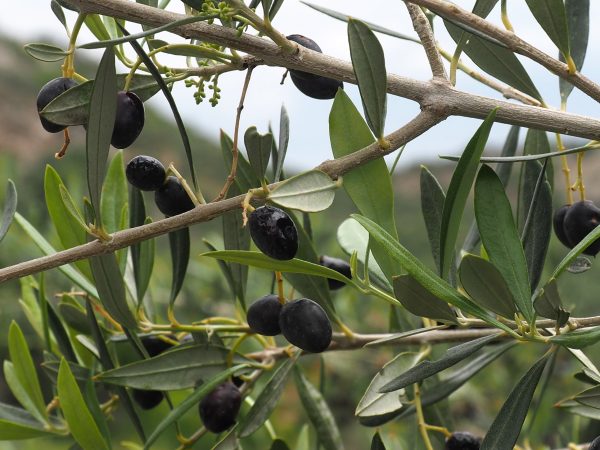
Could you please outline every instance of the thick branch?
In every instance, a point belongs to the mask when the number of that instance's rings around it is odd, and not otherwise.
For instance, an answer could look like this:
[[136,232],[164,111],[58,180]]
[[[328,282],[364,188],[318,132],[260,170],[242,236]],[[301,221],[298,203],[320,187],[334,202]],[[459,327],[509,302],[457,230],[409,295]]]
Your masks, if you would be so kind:
[[[443,83],[426,82],[390,74],[388,74],[388,93],[421,103],[421,108],[433,108],[441,115],[454,115],[484,119],[494,107],[500,107],[495,120],[505,123],[597,140],[600,139],[600,121],[589,117],[521,105],[474,95],[459,91],[447,86]],[[234,29],[199,22],[171,29],[171,31],[182,36],[216,43],[249,53],[263,60],[266,64],[294,69],[329,77],[352,83],[357,83],[351,63],[300,47],[297,54],[289,54],[269,40],[246,34],[238,36]],[[124,0],[63,0],[85,12],[103,14],[152,26],[160,26],[183,18],[183,15]]]
[[448,80],[448,76],[443,65],[438,47],[429,22],[421,8],[410,3],[406,3],[414,28],[418,35],[425,51],[434,77],[437,77],[443,80]]
[[496,39],[504,44],[512,51],[527,57],[543,66],[551,72],[568,81],[595,100],[600,102],[600,86],[578,72],[570,73],[566,64],[550,56],[523,40],[511,31],[498,27],[477,15],[465,10],[450,2],[443,0],[407,0],[411,3],[426,7],[436,14],[473,27]]

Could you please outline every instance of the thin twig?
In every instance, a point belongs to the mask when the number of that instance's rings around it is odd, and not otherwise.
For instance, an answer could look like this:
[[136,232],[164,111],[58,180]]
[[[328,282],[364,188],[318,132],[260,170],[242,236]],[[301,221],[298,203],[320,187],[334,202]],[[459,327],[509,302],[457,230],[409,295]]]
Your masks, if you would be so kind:
[[410,3],[406,3],[407,8],[413,24],[413,26],[419,37],[428,59],[433,76],[443,80],[448,80],[448,76],[442,62],[440,53],[428,19],[419,7]]
[[229,189],[235,180],[237,170],[239,151],[238,147],[240,122],[241,118],[241,114],[244,107],[244,101],[246,96],[254,66],[249,66],[246,75],[241,95],[239,104],[237,108],[233,142],[232,151],[232,164],[230,172],[224,185],[218,196],[213,201],[213,202],[221,200],[226,196]]

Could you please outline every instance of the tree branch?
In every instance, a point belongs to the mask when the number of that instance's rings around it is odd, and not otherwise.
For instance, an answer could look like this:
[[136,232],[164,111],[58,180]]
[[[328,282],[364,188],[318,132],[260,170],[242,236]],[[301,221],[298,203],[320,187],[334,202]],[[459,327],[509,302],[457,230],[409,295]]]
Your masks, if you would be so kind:
[[405,3],[412,21],[413,26],[419,37],[422,45],[426,53],[433,76],[438,78],[441,80],[448,80],[448,76],[444,67],[438,47],[429,22],[427,18],[419,6],[409,3]]

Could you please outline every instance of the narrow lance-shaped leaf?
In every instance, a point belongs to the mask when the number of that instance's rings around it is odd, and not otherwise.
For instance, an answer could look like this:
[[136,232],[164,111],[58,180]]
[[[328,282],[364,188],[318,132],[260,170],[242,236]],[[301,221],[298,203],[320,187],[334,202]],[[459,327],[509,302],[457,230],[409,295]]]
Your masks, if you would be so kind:
[[256,176],[260,181],[264,179],[269,160],[273,138],[272,134],[268,133],[263,135],[259,134],[254,126],[247,129],[244,135],[244,141],[250,165]]
[[63,60],[69,53],[58,47],[49,44],[41,43],[30,43],[23,46],[26,53],[35,59],[45,62],[54,62]]
[[188,227],[169,233],[169,238],[172,268],[172,283],[170,297],[170,305],[174,305],[173,304],[183,285],[189,262],[190,254],[190,235]]
[[[240,153],[238,147],[238,155],[237,168],[235,180],[241,192],[246,192],[250,189],[255,187],[260,186],[260,180],[256,176],[249,163],[244,156]],[[232,153],[233,149],[233,140],[221,129],[220,136],[221,149],[225,164],[225,168],[229,171],[231,170],[233,157]]]
[[487,433],[481,445],[481,450],[512,450],[518,438],[530,404],[537,385],[547,362],[549,356],[544,356],[532,366],[529,370],[519,381],[511,392]]
[[445,199],[445,192],[435,177],[425,166],[421,166],[420,179],[421,205],[421,209],[427,232],[432,254],[436,267],[441,268],[440,255],[440,232],[442,224],[443,210]]
[[446,322],[457,323],[456,315],[452,309],[446,303],[435,296],[420,284],[415,278],[408,274],[393,278],[394,293],[396,297],[408,311],[420,317],[425,317]]
[[570,59],[570,47],[569,34],[566,14],[564,0],[526,0],[530,10],[535,18],[566,59]]
[[548,318],[556,321],[559,328],[565,325],[570,317],[570,313],[564,309],[558,290],[556,279],[552,279],[541,291],[534,301],[534,307],[536,312],[539,316]]
[[4,403],[0,403],[0,441],[12,441],[30,439],[45,436],[50,436],[52,433],[46,429],[38,420],[29,413],[21,408],[10,405]]
[[312,170],[297,175],[282,182],[270,191],[268,199],[282,207],[286,208],[295,209],[305,212],[317,212],[327,209],[333,202],[336,190],[339,186],[339,182],[335,182],[326,174],[318,170]]
[[17,203],[17,192],[13,181],[9,179],[7,185],[4,208],[3,210],[0,228],[0,242],[4,238],[8,231],[13,220],[16,211]]
[[67,362],[63,359],[60,364],[57,387],[62,411],[69,426],[69,430],[75,440],[85,449],[108,449],[108,446],[92,416],[85,402],[80,390]]
[[447,279],[449,274],[460,225],[468,196],[476,176],[480,158],[487,142],[497,111],[493,109],[470,140],[461,157],[454,171],[444,203],[442,219],[440,230],[440,261],[441,265],[440,272],[442,278]]
[[367,122],[378,140],[384,137],[384,130],[387,107],[387,74],[383,49],[376,36],[365,23],[351,18],[348,22],[348,37],[353,68],[356,75]]
[[315,428],[321,445],[326,450],[342,450],[343,446],[341,436],[333,415],[321,393],[308,381],[300,369],[295,367],[294,374],[297,390],[305,410],[311,422]]
[[485,165],[481,168],[475,184],[475,214],[482,242],[489,256],[490,261],[499,271],[507,283],[517,305],[527,320],[531,321],[534,315],[528,271],[524,252],[513,217],[511,207],[503,186],[493,169]]
[[281,180],[282,171],[287,152],[288,145],[289,141],[290,125],[289,116],[284,106],[282,105],[280,116],[279,141],[278,146],[277,162],[274,175],[273,182],[277,182]]
[[[131,246],[131,254],[136,290],[137,302],[139,306],[143,300],[146,291],[148,287],[153,269],[154,264],[155,242],[153,238],[136,244]],[[140,190],[130,185],[129,194],[129,227],[132,228],[146,224],[151,223],[151,219],[146,217],[144,200]]]
[[108,169],[102,188],[101,203],[101,208],[104,225],[107,232],[112,233],[119,230],[123,208],[127,203],[128,199],[127,186],[123,158],[123,150],[116,153],[110,163]]
[[[590,4],[590,0],[565,0],[565,6],[569,35],[571,56],[578,71],[581,71],[585,58],[588,46],[590,17],[589,12]],[[564,105],[572,91],[574,86],[563,78],[559,76],[559,84],[561,101]],[[559,57],[561,61],[564,61],[564,56],[560,52]]]
[[373,436],[370,449],[373,450],[386,450],[386,448],[381,437],[379,432],[378,432]]
[[90,198],[96,217],[96,224],[99,228],[102,223],[101,215],[100,194],[105,174],[107,157],[110,146],[116,114],[117,100],[116,91],[117,93],[114,50],[110,47],[105,50],[97,71],[90,99],[86,140],[87,179]]

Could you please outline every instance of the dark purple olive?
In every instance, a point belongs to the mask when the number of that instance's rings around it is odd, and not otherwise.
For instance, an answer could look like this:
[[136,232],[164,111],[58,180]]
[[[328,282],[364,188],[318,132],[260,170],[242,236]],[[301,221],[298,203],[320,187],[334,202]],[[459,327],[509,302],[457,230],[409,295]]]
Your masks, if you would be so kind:
[[[344,260],[324,255],[319,258],[319,264],[323,266],[336,271],[350,279],[352,278],[351,272],[351,268],[348,262]],[[330,290],[336,290],[341,288],[345,286],[345,283],[337,280],[328,278],[327,280],[328,284]]]
[[[582,240],[593,230],[600,224],[600,209],[596,207],[592,201],[587,200],[573,203],[566,213],[563,224],[564,231],[571,248],[576,246]],[[596,239],[583,253],[594,257],[600,250],[600,239]]]
[[468,432],[454,432],[446,441],[445,446],[445,450],[479,450],[481,445],[481,438],[478,437]]
[[294,258],[298,249],[298,238],[296,226],[290,216],[281,209],[267,205],[256,209],[249,215],[248,222],[250,234],[254,242],[261,252],[272,258],[280,260],[289,260]]
[[164,184],[159,189],[155,191],[155,203],[160,211],[167,216],[174,216],[188,211],[194,208],[194,204],[177,177],[173,176],[169,176]]
[[555,234],[561,243],[567,247],[572,248],[564,230],[564,219],[566,214],[570,207],[570,205],[563,205],[558,209],[554,212],[553,219],[553,227]]
[[111,143],[115,148],[122,149],[130,146],[137,138],[143,129],[145,118],[144,107],[143,103],[135,93],[131,92],[119,91],[117,95],[117,105],[116,114]]
[[153,409],[161,403],[165,395],[160,391],[152,390],[132,389],[132,396],[134,400],[142,409],[147,410]]
[[332,338],[332,326],[326,313],[320,305],[309,299],[303,298],[283,304],[279,319],[279,323],[283,336],[292,344],[308,352],[317,353],[324,351],[330,345]]
[[231,382],[226,382],[216,388],[202,399],[199,405],[199,415],[206,429],[214,433],[220,433],[228,429],[235,424],[242,400],[241,394],[237,386]]
[[[343,88],[343,84],[341,81],[297,70],[290,70],[290,76],[294,84],[301,92],[310,97],[317,99],[330,99],[334,98],[339,88]],[[322,53],[321,48],[312,40],[302,35],[295,34],[287,36],[288,39],[314,51]]]
[[248,308],[247,315],[247,322],[253,332],[267,336],[274,336],[280,334],[281,330],[279,324],[279,317],[282,307],[278,295],[267,295],[256,301]]
[[156,191],[163,185],[166,180],[166,172],[164,167],[160,161],[152,157],[143,155],[139,155],[130,160],[126,167],[126,176],[130,184],[139,189],[145,191]]
[[588,448],[588,450],[600,450],[600,435],[593,440]]
[[[70,89],[78,84],[73,79],[64,77],[60,77],[52,80],[45,84],[38,93],[37,100],[37,111],[39,113],[54,99],[69,89]],[[44,118],[40,115],[39,117],[42,125],[45,130],[51,133],[56,133],[64,130],[67,126],[54,123]]]

